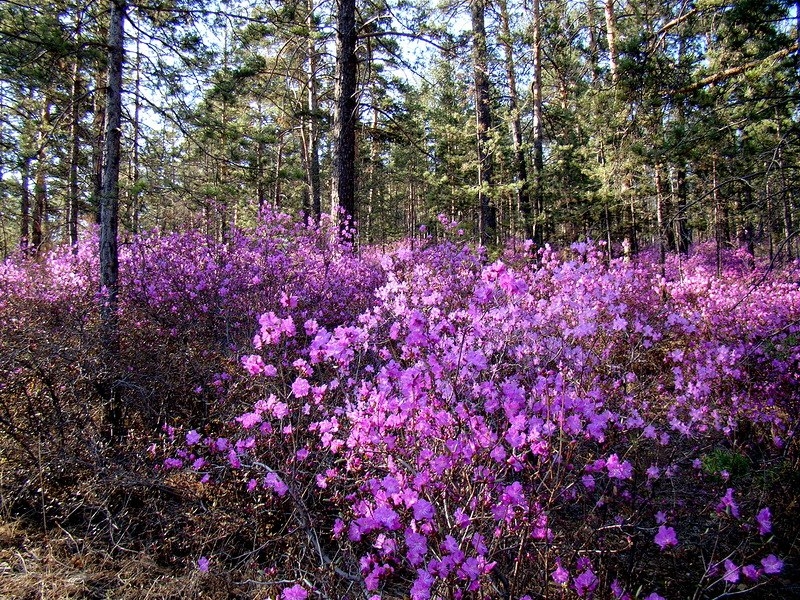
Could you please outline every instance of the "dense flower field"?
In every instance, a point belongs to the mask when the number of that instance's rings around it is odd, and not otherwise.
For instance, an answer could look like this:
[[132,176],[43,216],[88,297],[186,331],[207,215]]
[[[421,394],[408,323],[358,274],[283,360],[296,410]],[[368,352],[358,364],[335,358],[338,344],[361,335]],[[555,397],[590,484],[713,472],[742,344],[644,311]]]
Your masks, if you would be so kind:
[[[646,255],[607,263],[602,247],[584,242],[562,250],[521,245],[493,259],[459,242],[455,228],[439,241],[360,251],[327,242],[328,234],[269,214],[258,229],[221,244],[196,233],[146,235],[125,247],[122,264],[120,367],[91,358],[97,328],[94,245],[7,261],[0,268],[0,325],[6,350],[0,426],[8,440],[21,439],[44,421],[56,431],[65,422],[102,431],[102,410],[76,409],[70,419],[42,413],[71,395],[69,391],[32,393],[38,346],[53,354],[47,335],[81,344],[75,373],[113,376],[122,392],[140,452],[165,482],[200,487],[203,498],[248,514],[263,526],[248,557],[260,592],[285,600],[312,598],[646,598],[718,597],[776,585],[791,563],[791,533],[798,507],[786,501],[786,490],[796,483],[800,344],[800,267],[772,269],[742,252],[726,252],[718,278],[714,256],[701,247],[690,258],[671,256],[663,267]],[[206,528],[185,558],[205,578],[240,565]]]

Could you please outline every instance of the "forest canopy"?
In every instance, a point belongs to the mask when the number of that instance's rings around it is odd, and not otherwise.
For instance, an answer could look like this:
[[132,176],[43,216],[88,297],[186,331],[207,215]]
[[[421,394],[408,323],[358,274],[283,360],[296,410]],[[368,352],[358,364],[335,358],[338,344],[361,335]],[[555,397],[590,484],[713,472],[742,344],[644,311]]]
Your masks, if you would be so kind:
[[797,203],[798,87],[797,6],[782,0],[678,1],[620,0],[324,1],[307,0],[205,3],[175,0],[167,2],[5,2],[0,5],[0,228],[5,256],[18,247],[75,243],[100,217],[108,83],[110,5],[124,8],[120,130],[119,229],[122,238],[151,229],[174,230],[201,223],[222,240],[237,225],[252,224],[260,207],[268,206],[314,219],[343,210],[357,221],[360,243],[385,242],[418,234],[420,226],[441,232],[436,215],[460,222],[468,239],[494,245],[516,237],[553,242],[602,238],[620,254],[623,242],[634,251],[653,244],[685,252],[690,244],[711,240],[722,246],[746,245],[792,258]]

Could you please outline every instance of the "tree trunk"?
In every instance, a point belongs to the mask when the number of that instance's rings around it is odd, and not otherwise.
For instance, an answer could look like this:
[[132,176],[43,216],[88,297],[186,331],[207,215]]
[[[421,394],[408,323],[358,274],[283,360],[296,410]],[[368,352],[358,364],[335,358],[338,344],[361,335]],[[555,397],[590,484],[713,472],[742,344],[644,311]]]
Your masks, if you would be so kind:
[[21,220],[20,221],[20,236],[19,245],[22,250],[28,250],[30,239],[30,169],[31,157],[25,156],[21,162],[21,182],[20,205]]
[[686,171],[685,166],[682,165],[678,167],[676,174],[676,196],[674,226],[674,235],[675,250],[681,254],[688,255],[690,238],[687,222],[688,199],[687,194]]
[[266,191],[264,183],[264,161],[265,147],[266,145],[263,139],[259,139],[257,147],[257,171],[256,192],[259,211],[262,211],[266,198]]
[[93,118],[92,129],[94,136],[92,147],[92,206],[94,210],[95,224],[101,224],[101,203],[103,172],[103,156],[105,139],[104,134],[106,116],[104,87],[103,74],[99,69],[96,78],[96,85],[93,100]]
[[617,48],[618,32],[616,22],[616,17],[614,11],[614,0],[605,0],[604,9],[609,57],[609,65],[612,84],[615,88],[619,81],[618,65],[618,52]]
[[108,342],[116,342],[116,312],[118,289],[118,242],[117,238],[118,226],[122,91],[122,74],[124,58],[124,24],[126,9],[126,0],[112,0],[111,4],[108,43],[108,78],[106,92],[106,101],[105,140],[103,158],[103,172],[100,201],[100,283],[105,295],[102,314]]
[[319,55],[315,44],[316,24],[314,13],[314,0],[307,0],[307,58],[309,69],[307,100],[307,108],[308,112],[306,137],[307,171],[308,186],[311,205],[311,211],[315,222],[319,223],[321,216],[321,181],[320,172],[318,118],[319,108],[317,78],[318,77]]
[[489,134],[491,127],[491,117],[488,70],[488,56],[485,27],[485,0],[471,0],[471,12],[473,47],[477,148],[478,154],[478,172],[479,238],[482,246],[494,241],[496,224],[496,213],[490,198],[490,192],[492,180],[492,164],[489,149]]
[[352,222],[356,217],[355,192],[355,133],[357,117],[357,58],[356,54],[357,36],[355,13],[355,0],[337,0],[336,56],[334,112],[332,137],[334,142],[332,172],[332,201],[331,208],[333,220],[343,228],[355,226]]
[[592,71],[591,80],[594,85],[598,78],[598,52],[597,47],[598,47],[596,27],[596,9],[595,0],[587,0],[587,14],[588,36],[589,61]]
[[501,20],[501,42],[504,48],[506,60],[506,75],[508,79],[509,93],[510,126],[513,145],[515,167],[517,179],[517,188],[516,192],[517,208],[523,220],[523,234],[529,238],[533,238],[533,231],[527,165],[523,145],[521,117],[519,108],[513,48],[506,0],[498,0]]
[[654,166],[654,182],[656,194],[656,208],[657,230],[657,240],[659,251],[659,261],[663,268],[665,261],[665,255],[667,243],[665,238],[666,230],[666,217],[665,196],[663,190],[663,179],[661,170],[662,168],[660,164]]
[[41,122],[37,141],[38,145],[36,177],[34,189],[34,197],[32,231],[32,243],[34,250],[38,251],[43,242],[44,227],[47,211],[47,133],[50,117],[49,111],[50,107],[48,98],[45,98],[41,114]]
[[[70,127],[70,137],[71,141],[68,180],[68,196],[66,220],[69,242],[72,246],[77,246],[78,237],[79,204],[80,200],[79,191],[78,172],[80,156],[80,120],[81,106],[80,97],[82,85],[80,75],[80,59],[76,54],[72,68]],[[76,41],[80,37],[82,26],[81,18],[79,15],[75,30]]]
[[535,223],[533,231],[533,239],[538,245],[542,245],[544,240],[544,221],[543,176],[543,114],[542,91],[542,52],[541,29],[541,11],[540,0],[533,0],[533,79],[531,84],[533,101],[533,156],[534,178],[534,213]]
[[130,200],[131,204],[130,208],[131,212],[131,229],[133,234],[138,234],[140,230],[140,214],[141,208],[139,182],[139,167],[140,157],[139,150],[141,102],[140,98],[141,88],[141,62],[140,37],[137,31],[136,42],[136,54],[135,71],[134,94],[134,103],[132,153],[132,171],[131,184],[132,188]]

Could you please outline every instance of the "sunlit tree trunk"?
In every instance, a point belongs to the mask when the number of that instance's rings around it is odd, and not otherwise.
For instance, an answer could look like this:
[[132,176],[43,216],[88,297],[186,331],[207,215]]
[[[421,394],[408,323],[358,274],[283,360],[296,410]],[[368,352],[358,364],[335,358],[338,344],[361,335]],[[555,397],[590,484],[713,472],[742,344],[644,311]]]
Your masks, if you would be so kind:
[[516,193],[517,207],[523,222],[523,234],[529,238],[533,238],[533,228],[526,157],[523,149],[522,125],[518,98],[514,56],[507,4],[506,0],[498,0],[501,20],[501,42],[504,48],[506,73],[509,89],[509,100],[510,126],[513,146],[517,185]]
[[41,120],[37,143],[38,143],[36,176],[34,190],[34,198],[31,241],[34,249],[38,250],[43,243],[44,225],[48,211],[47,202],[47,174],[48,170],[47,147],[47,140],[50,117],[50,104],[49,99],[45,97],[41,113]]
[[540,246],[544,241],[544,210],[543,187],[542,181],[544,165],[543,138],[542,67],[541,9],[540,0],[532,0],[533,12],[533,21],[532,25],[533,35],[533,79],[531,85],[531,89],[533,101],[533,157],[534,179],[534,212],[535,223],[532,237]]
[[488,71],[488,56],[485,27],[485,0],[471,0],[471,11],[476,121],[476,130],[478,157],[478,176],[479,236],[481,245],[486,245],[494,241],[496,225],[496,212],[490,197],[492,178],[492,165],[489,147],[489,134],[491,127],[491,114]]
[[[72,76],[70,98],[71,102],[70,117],[70,152],[68,182],[68,196],[66,216],[69,243],[75,247],[78,242],[78,226],[80,197],[79,192],[78,172],[80,157],[80,124],[82,84],[80,74],[80,59],[76,54],[72,67]],[[80,38],[82,26],[81,15],[78,15],[75,29],[76,40]]]
[[614,0],[605,0],[604,5],[604,10],[609,57],[609,66],[612,84],[615,88],[619,80],[618,55],[617,43],[618,41],[618,33],[616,21],[616,16],[614,10]]
[[134,110],[132,128],[133,139],[132,142],[132,171],[131,184],[132,188],[130,200],[131,204],[130,208],[131,212],[131,227],[133,234],[138,234],[140,230],[140,215],[141,207],[139,183],[140,173],[139,174],[140,164],[139,145],[140,141],[141,83],[141,52],[139,35],[137,32],[136,41],[136,55],[135,70],[134,93]]
[[337,0],[336,58],[334,113],[332,136],[334,145],[332,171],[332,199],[331,208],[333,221],[345,225],[349,219],[356,219],[355,191],[356,187],[355,156],[355,139],[357,115],[357,58],[356,53],[357,35],[355,13],[355,0]]
[[309,70],[308,74],[307,105],[308,115],[306,121],[306,134],[307,174],[311,211],[315,222],[319,223],[321,215],[321,184],[319,150],[319,128],[318,124],[319,102],[318,98],[319,92],[317,83],[319,64],[319,55],[316,45],[316,23],[314,13],[314,0],[307,0],[307,60]]

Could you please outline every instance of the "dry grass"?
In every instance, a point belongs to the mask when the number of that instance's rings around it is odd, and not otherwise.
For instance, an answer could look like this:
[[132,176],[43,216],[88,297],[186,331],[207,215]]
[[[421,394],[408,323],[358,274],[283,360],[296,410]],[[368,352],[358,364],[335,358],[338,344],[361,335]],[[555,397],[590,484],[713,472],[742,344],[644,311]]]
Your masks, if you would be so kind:
[[94,549],[85,540],[77,539],[62,529],[52,530],[45,534],[19,521],[0,523],[0,598],[20,600],[69,600],[112,599],[127,600],[205,598],[249,598],[263,600],[273,597],[266,588],[259,590],[256,583],[248,581],[236,582],[223,575],[200,572],[191,565],[182,565],[170,568],[160,565],[145,552],[132,552],[125,556],[114,556],[107,552]]

